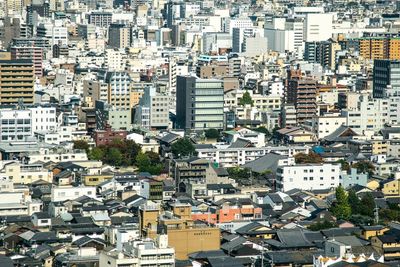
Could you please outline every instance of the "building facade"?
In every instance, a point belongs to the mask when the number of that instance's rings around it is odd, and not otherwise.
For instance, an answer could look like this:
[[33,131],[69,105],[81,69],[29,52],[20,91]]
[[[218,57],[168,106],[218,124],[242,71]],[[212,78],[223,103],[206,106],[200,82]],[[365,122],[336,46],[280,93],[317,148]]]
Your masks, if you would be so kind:
[[400,60],[374,60],[373,79],[373,94],[374,98],[382,98],[390,96],[400,96]]
[[215,79],[201,79],[191,76],[178,76],[177,81],[177,88],[176,109],[177,117],[176,128],[181,129],[198,131],[212,128],[219,129],[223,129],[224,121],[224,113],[223,109],[224,105],[224,96],[223,81]]
[[33,97],[35,73],[35,69],[33,64],[31,60],[24,60],[0,60],[0,104],[2,105],[19,104],[17,103],[29,104],[33,104]]
[[328,164],[300,164],[302,165],[284,166],[278,167],[277,171],[276,186],[276,190],[284,192],[294,189],[310,190],[314,190],[336,188],[340,183],[340,165]]

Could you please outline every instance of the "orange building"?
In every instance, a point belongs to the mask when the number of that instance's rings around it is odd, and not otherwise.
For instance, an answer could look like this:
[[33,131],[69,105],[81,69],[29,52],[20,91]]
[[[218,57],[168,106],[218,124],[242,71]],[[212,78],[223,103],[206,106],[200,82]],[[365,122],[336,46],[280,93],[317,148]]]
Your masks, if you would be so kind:
[[394,60],[396,59],[400,59],[400,37],[366,37],[359,39],[359,46],[360,56],[364,58],[369,60],[380,59],[390,59]]
[[192,213],[191,217],[193,221],[199,220],[200,221],[208,222],[209,223],[214,224],[218,223],[217,216],[217,214],[209,211],[208,212],[204,212]]
[[245,200],[236,199],[234,200],[221,200],[221,203],[217,209],[211,209],[206,212],[202,212],[194,213],[193,212],[191,216],[192,220],[199,220],[214,224],[217,223],[226,223],[236,221],[246,220],[250,220],[262,218],[262,208],[255,206],[251,201]]

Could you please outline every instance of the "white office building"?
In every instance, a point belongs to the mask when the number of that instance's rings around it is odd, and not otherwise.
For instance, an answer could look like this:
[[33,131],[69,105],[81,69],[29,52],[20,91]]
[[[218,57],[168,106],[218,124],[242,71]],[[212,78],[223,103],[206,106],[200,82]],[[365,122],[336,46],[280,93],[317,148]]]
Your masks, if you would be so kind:
[[341,171],[340,164],[301,164],[297,165],[287,166],[282,166],[278,167],[276,175],[276,190],[284,192],[289,191],[293,189],[310,190],[317,190],[335,188],[340,185],[340,175]]
[[382,129],[385,125],[385,124],[390,122],[389,112],[390,108],[389,107],[390,103],[388,99],[384,99],[372,98],[368,95],[360,95],[357,105],[357,108],[352,109],[348,109],[342,110],[342,114],[346,119],[346,125],[350,127],[359,134],[362,134],[366,131],[378,131]]
[[228,25],[229,33],[232,34],[234,28],[249,28],[253,27],[253,23],[251,19],[247,17],[243,17],[241,18],[231,19],[228,21]]
[[128,266],[144,267],[148,266],[175,267],[175,249],[168,246],[168,236],[163,234],[158,236],[156,241],[150,240],[132,240],[121,245],[117,243],[117,248],[107,251],[104,250],[100,253],[99,266],[107,266],[111,267]]
[[82,186],[78,187],[66,186],[56,186],[51,188],[51,201],[54,202],[60,202],[68,200],[73,200],[80,197],[85,196],[91,197],[92,198],[96,198],[96,187],[92,187]]
[[338,129],[341,125],[345,125],[347,120],[346,117],[341,116],[338,114],[327,114],[323,116],[317,116],[312,119],[312,131],[317,134],[318,139],[321,139],[329,135]]
[[257,159],[269,153],[275,153],[287,156],[293,156],[299,153],[309,153],[309,146],[286,146],[264,147],[257,147],[235,148],[231,148],[227,145],[221,146],[210,148],[200,148],[195,150],[198,152],[198,157],[217,163],[221,166],[226,167],[233,167],[243,165],[249,162]]
[[50,22],[39,23],[37,27],[37,37],[43,37],[48,39],[51,40],[51,45],[68,45],[68,29],[62,25],[62,21],[56,20],[55,19],[54,23]]
[[264,35],[268,41],[268,47],[272,50],[280,52],[291,51],[295,51],[299,57],[302,56],[304,45],[304,24],[303,20],[299,19],[289,19],[282,17],[267,17],[265,22],[264,29],[265,33]]
[[319,14],[313,13],[309,13],[305,15],[304,36],[304,40],[307,42],[311,42],[316,41],[316,42],[329,40],[327,39],[332,38],[333,28],[334,13],[323,13]]
[[56,111],[55,107],[36,106],[18,109],[17,107],[11,108],[6,108],[0,109],[0,141],[13,141],[24,140],[28,137],[33,136],[36,131],[49,130],[54,130],[57,128],[56,115]]
[[159,129],[163,129],[168,128],[169,124],[169,96],[157,93],[156,88],[152,87],[147,87],[144,89],[144,93],[140,100],[139,104],[136,109],[135,118],[134,123],[144,129],[150,130],[155,128]]

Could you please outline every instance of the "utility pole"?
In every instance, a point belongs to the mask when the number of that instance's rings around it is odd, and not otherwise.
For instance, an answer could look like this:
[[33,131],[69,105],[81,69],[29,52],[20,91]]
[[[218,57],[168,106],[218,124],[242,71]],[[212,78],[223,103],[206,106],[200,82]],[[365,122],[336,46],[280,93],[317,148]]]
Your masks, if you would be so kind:
[[261,267],[264,267],[264,247],[262,242],[261,256]]
[[375,206],[374,211],[375,219],[375,223],[378,224],[379,222],[379,209],[376,203]]

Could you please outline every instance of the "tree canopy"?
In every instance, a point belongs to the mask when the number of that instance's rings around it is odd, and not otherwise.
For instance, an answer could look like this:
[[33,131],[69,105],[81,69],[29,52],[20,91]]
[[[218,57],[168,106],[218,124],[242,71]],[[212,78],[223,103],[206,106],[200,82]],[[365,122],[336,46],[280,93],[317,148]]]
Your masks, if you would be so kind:
[[337,219],[344,219],[346,220],[350,218],[352,210],[348,200],[348,196],[343,187],[340,184],[340,186],[336,188],[336,192],[335,193],[336,197],[336,201],[331,208],[332,213],[336,216]]
[[141,149],[140,145],[136,144],[133,140],[115,140],[111,143],[106,145],[101,145],[92,149],[88,151],[88,157],[93,160],[101,160],[105,163],[115,166],[131,166],[135,164],[135,160],[137,155]]
[[153,175],[159,175],[163,169],[163,165],[160,161],[158,154],[153,152],[148,152],[144,153],[140,152],[136,157],[136,164],[139,169],[140,172],[148,172]]
[[244,93],[242,97],[239,101],[239,105],[243,106],[248,105],[249,105],[253,106],[253,102],[254,102],[251,97],[250,93],[247,91],[245,92]]
[[366,160],[362,161],[360,161],[353,164],[352,167],[356,168],[358,172],[365,173],[369,173],[367,174],[372,175],[373,174],[375,170],[375,166],[370,161]]
[[341,169],[344,171],[349,171],[350,169],[350,165],[346,160],[342,159],[341,159],[336,162],[341,164]]
[[229,172],[229,177],[233,179],[238,180],[249,179],[251,175],[250,174],[250,169],[248,168],[242,168],[238,166],[234,167],[227,168],[228,174]]
[[219,136],[220,135],[218,130],[216,129],[207,129],[205,132],[205,137],[211,139],[217,139]]
[[106,157],[105,155],[105,161],[114,166],[121,166],[122,164],[122,159],[123,157],[121,152],[118,148],[112,147],[107,151]]
[[337,226],[336,223],[328,221],[329,220],[323,220],[325,221],[315,223],[310,225],[308,228],[309,230],[314,231],[318,231],[335,227]]
[[195,148],[191,141],[187,138],[182,138],[172,144],[171,149],[171,151],[174,157],[175,158],[187,156],[195,155],[196,151],[195,152]]
[[332,207],[332,211],[334,215],[341,219],[349,219],[354,223],[370,222],[373,221],[375,205],[374,198],[371,193],[366,193],[360,198],[353,189],[349,190],[347,195],[343,188],[341,186],[336,189],[336,198],[337,200]]
[[315,163],[322,163],[324,162],[322,157],[318,154],[313,152],[308,153],[310,154],[300,153],[299,153],[294,156],[295,158],[295,162],[298,164]]
[[90,147],[87,141],[83,140],[75,140],[77,141],[73,141],[73,149],[82,149],[86,151],[86,152],[88,151]]

